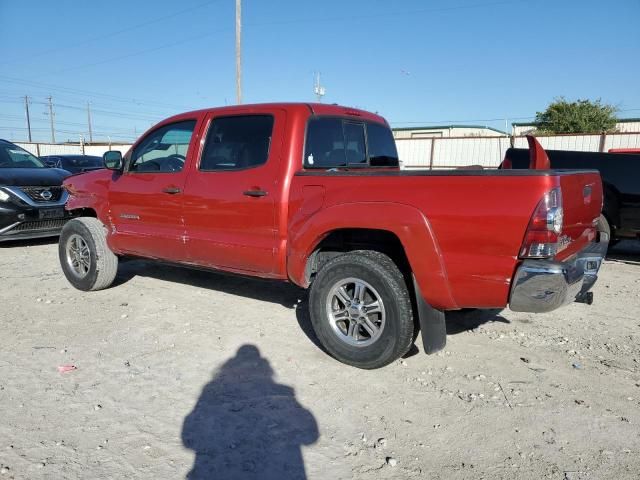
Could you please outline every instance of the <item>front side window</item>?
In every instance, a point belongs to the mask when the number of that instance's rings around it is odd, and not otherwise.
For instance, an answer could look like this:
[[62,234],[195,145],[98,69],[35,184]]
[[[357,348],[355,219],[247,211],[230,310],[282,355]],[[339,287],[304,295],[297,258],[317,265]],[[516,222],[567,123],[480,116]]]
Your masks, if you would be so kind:
[[268,159],[274,122],[274,117],[270,115],[244,115],[242,116],[218,117],[213,120],[210,126],[199,167],[201,171],[237,170],[256,167],[265,164]]
[[189,144],[196,124],[196,120],[188,120],[164,126],[149,134],[134,150],[131,159],[129,171],[134,172],[148,172],[159,173],[178,172],[182,170],[187,156]]
[[344,167],[393,167],[398,166],[398,157],[392,133],[387,126],[369,121],[360,122],[342,118],[330,117],[316,117],[309,120],[306,138],[304,160],[305,167],[325,169]]

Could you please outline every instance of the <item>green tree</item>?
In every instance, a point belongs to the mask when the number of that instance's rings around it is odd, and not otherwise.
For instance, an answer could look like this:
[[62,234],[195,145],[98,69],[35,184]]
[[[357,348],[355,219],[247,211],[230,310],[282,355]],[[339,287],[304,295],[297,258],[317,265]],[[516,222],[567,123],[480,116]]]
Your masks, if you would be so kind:
[[614,131],[617,120],[616,116],[617,108],[611,105],[603,104],[600,99],[593,101],[579,99],[571,103],[561,96],[553,101],[544,112],[536,112],[536,133],[549,133],[562,134],[607,132]]

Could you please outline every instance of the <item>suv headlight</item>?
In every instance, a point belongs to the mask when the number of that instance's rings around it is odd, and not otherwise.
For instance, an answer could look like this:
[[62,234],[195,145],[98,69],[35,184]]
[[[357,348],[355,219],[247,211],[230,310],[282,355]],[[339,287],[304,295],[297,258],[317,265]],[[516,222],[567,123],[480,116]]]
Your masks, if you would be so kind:
[[6,202],[7,201],[10,199],[10,195],[4,191],[0,188],[0,201]]

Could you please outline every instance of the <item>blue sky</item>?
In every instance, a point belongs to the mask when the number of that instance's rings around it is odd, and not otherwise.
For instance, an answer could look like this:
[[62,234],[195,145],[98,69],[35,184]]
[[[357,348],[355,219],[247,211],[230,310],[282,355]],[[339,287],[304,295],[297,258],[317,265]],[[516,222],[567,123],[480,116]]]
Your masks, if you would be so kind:
[[[489,125],[503,130],[506,122],[527,120],[556,97],[601,99],[620,107],[620,117],[640,117],[640,0],[528,0],[381,1],[377,0],[243,0],[243,89],[245,102],[286,101],[313,101],[313,74],[320,70],[327,93],[323,101],[360,107],[381,113],[395,126],[460,123]],[[235,102],[234,0],[157,0],[153,2],[114,0],[107,2],[0,0],[0,138],[26,139],[23,96],[29,94],[34,139],[49,140],[46,97],[53,96],[58,141],[87,136],[86,102],[92,102],[94,139],[130,140],[169,114],[197,108],[229,104]]]

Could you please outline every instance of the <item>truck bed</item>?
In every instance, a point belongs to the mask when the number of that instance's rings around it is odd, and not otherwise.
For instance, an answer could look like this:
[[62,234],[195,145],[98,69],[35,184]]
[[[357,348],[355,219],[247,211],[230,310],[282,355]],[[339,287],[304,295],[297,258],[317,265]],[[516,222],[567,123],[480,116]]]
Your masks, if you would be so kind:
[[[565,195],[567,227],[574,229],[571,246],[559,254],[559,260],[566,258],[589,242],[595,230],[591,221],[599,216],[601,192],[599,187],[594,188],[594,203],[585,208],[581,192],[584,184],[600,184],[597,172],[589,171],[524,170],[362,171],[353,169],[348,171],[300,171],[294,177],[291,188],[289,231],[307,236],[325,224],[360,226],[367,229],[373,223],[407,237],[403,242],[413,270],[429,303],[437,308],[449,309],[464,307],[492,308],[505,306],[508,301],[510,283],[518,264],[518,255],[528,223],[536,206],[545,193],[559,185],[571,195]],[[354,198],[363,207],[354,209]],[[349,210],[343,218],[340,212]]]

